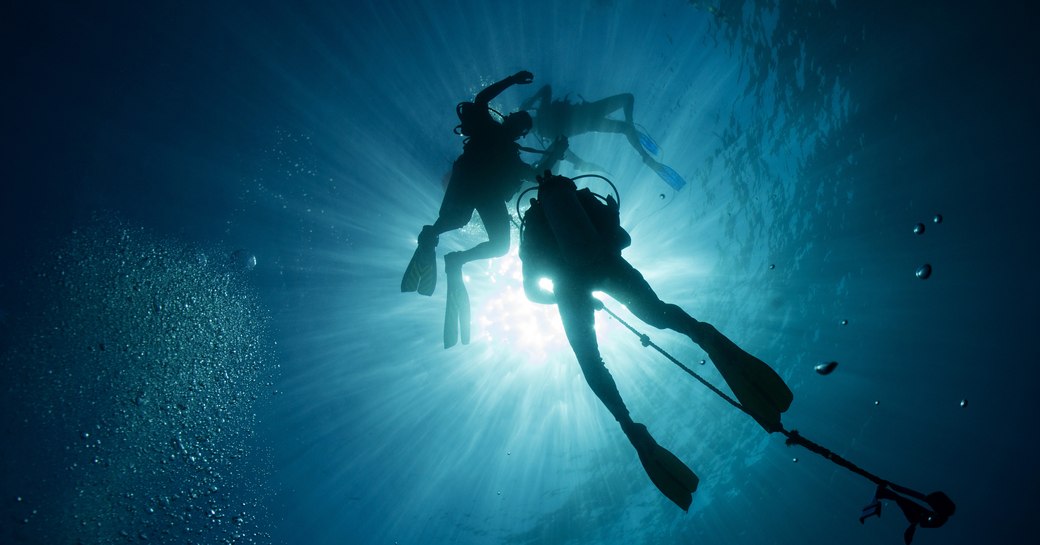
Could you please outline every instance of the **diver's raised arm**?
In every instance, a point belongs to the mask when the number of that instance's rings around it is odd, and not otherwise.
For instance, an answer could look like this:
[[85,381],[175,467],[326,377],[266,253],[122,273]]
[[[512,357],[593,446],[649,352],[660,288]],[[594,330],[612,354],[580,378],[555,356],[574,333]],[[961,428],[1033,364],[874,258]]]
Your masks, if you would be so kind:
[[533,74],[528,71],[521,71],[489,86],[479,92],[475,97],[474,102],[478,104],[487,104],[508,87],[515,84],[530,84],[533,80]]

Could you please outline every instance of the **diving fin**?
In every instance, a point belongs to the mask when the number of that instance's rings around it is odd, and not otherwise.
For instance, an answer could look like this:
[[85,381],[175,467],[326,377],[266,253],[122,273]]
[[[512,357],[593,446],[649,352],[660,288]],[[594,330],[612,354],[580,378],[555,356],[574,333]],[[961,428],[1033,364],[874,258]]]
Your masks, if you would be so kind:
[[681,461],[671,452],[657,444],[643,424],[633,423],[622,427],[631,442],[636,449],[641,463],[654,485],[669,499],[686,512],[692,503],[692,493],[696,490],[699,483],[698,477]]
[[642,148],[648,153],[653,156],[659,155],[660,147],[649,135],[644,132],[637,130],[638,140]]
[[641,130],[636,130],[637,138],[640,146],[645,153],[639,153],[643,158],[645,164],[651,168],[658,176],[676,191],[680,190],[686,185],[686,181],[672,168],[659,162],[655,159],[660,153],[660,146],[649,135]]
[[460,341],[463,345],[469,345],[471,337],[471,322],[470,303],[467,291],[464,284],[460,283],[459,288],[458,307],[459,319]]
[[682,189],[686,185],[686,181],[674,169],[663,164],[659,164],[652,169],[667,184],[677,191]]
[[708,323],[701,322],[705,327],[700,344],[707,353],[745,411],[769,433],[782,430],[781,414],[789,408],[793,400],[793,393],[778,374],[765,363],[743,350]]
[[429,296],[435,292],[437,277],[436,254],[437,237],[428,235],[430,226],[425,226],[419,237],[419,243],[410,261],[402,278],[401,287],[401,292],[417,292],[422,295]]
[[461,272],[461,264],[455,264],[450,262],[451,253],[445,256],[445,264],[447,283],[447,296],[444,327],[444,349],[450,348],[460,341],[460,337],[463,345],[470,344],[470,323],[471,319],[469,298]]
[[458,343],[458,312],[452,299],[450,290],[446,304],[443,335],[444,347],[446,349],[450,348]]

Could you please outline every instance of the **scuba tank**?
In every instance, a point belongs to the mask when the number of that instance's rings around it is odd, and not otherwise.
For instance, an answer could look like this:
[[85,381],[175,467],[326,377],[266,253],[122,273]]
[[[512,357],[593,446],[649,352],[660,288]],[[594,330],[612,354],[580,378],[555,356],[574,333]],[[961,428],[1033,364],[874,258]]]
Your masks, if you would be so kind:
[[[562,176],[549,174],[538,177],[539,186],[528,189],[519,195],[516,202],[517,216],[522,218],[520,229],[520,257],[522,261],[536,263],[543,266],[585,269],[596,266],[597,262],[610,256],[620,256],[622,250],[632,244],[631,236],[620,225],[620,195],[612,182],[603,176],[592,174],[581,175],[573,179]],[[575,180],[588,177],[600,178],[611,186],[615,195],[601,196],[586,188],[576,189]],[[530,207],[523,214],[519,209],[526,193],[538,190],[538,199],[530,199]]]
[[[461,122],[453,129],[454,134],[461,136],[470,137],[480,131],[480,127],[483,116],[480,106],[471,101],[464,101],[457,104],[456,109],[457,116]],[[503,114],[490,106],[486,106],[486,111],[497,115],[499,122],[505,118]]]
[[475,128],[476,118],[480,114],[477,109],[477,105],[472,102],[465,101],[457,104],[456,112],[460,122],[452,131],[457,135],[469,137],[473,134]]
[[606,245],[578,198],[575,182],[565,176],[554,175],[541,180],[538,190],[538,200],[543,208],[548,224],[565,260],[572,266],[588,266],[593,264],[603,256],[606,251]]

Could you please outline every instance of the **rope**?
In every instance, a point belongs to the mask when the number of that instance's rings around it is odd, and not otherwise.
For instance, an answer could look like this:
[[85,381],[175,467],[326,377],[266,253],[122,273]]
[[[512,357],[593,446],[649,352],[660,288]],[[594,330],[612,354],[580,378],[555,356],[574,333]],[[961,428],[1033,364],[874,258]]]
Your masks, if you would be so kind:
[[661,354],[670,361],[702,384],[718,396],[742,412],[749,414],[739,403],[724,392],[709,382],[693,370],[675,358],[670,354],[651,341],[648,335],[643,334],[608,308],[600,302],[599,306],[615,319],[639,338],[642,346],[652,348]]
[[[869,480],[879,487],[871,504],[864,508],[864,516],[860,518],[861,523],[869,516],[880,516],[880,498],[895,500],[911,524],[905,535],[906,544],[913,537],[913,531],[919,523],[922,527],[939,527],[953,514],[954,508],[953,502],[942,492],[936,492],[928,495],[888,481],[862,468],[827,448],[803,436],[796,430],[788,430],[781,424],[779,431],[787,438],[785,442],[787,446],[798,445],[844,468]],[[695,379],[725,401],[747,415],[752,416],[740,403],[712,384],[659,346],[652,342],[649,336],[641,332],[604,305],[597,299],[596,308],[604,310],[613,318],[638,337],[642,346],[652,348]],[[918,505],[907,506],[898,494],[903,494],[927,503],[933,510],[929,511]]]

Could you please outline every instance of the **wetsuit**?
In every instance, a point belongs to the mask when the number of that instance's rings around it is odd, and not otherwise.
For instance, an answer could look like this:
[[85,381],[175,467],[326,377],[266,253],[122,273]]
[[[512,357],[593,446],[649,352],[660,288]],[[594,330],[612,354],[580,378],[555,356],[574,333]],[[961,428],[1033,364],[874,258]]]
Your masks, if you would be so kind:
[[[646,323],[660,329],[671,329],[687,335],[697,341],[703,324],[694,319],[679,307],[662,301],[637,269],[621,257],[621,249],[615,244],[593,265],[576,266],[569,263],[554,239],[547,221],[540,207],[532,207],[524,219],[524,234],[520,254],[522,260],[525,293],[532,302],[557,305],[567,338],[574,352],[584,376],[590,387],[611,413],[624,427],[632,423],[631,419],[615,383],[600,354],[594,327],[594,316],[596,301],[592,296],[592,291],[603,291],[623,304],[635,315]],[[549,293],[538,286],[538,280],[546,277],[553,281],[553,292]]]
[[[473,212],[477,211],[488,234],[489,242],[504,248],[496,248],[504,254],[508,248],[509,226],[509,214],[505,203],[516,193],[524,179],[534,179],[534,169],[520,158],[518,145],[504,127],[492,118],[485,104],[476,104],[465,122],[473,127],[471,135],[467,138],[462,155],[454,162],[450,179],[433,230],[438,234],[463,227],[471,220]],[[490,255],[472,258],[494,257]]]
[[471,220],[473,212],[477,211],[488,235],[489,240],[454,256],[459,264],[475,260],[502,256],[509,249],[509,214],[505,202],[513,196],[525,179],[533,180],[536,170],[521,159],[516,141],[519,136],[492,118],[488,107],[491,100],[516,81],[511,77],[492,84],[476,95],[473,104],[459,110],[461,126],[467,137],[462,155],[455,161],[437,221],[431,226],[425,227],[420,235],[420,245],[436,244],[436,237],[442,233],[463,227]]

